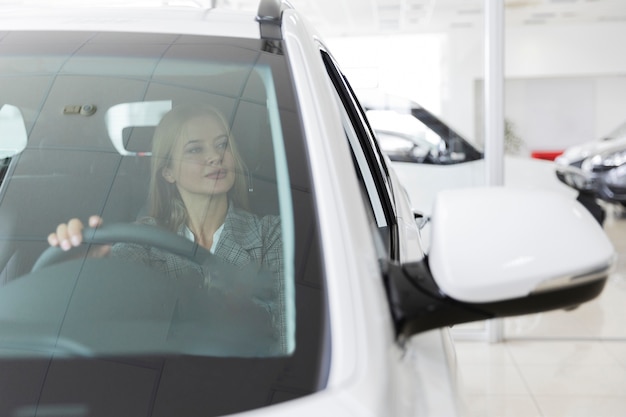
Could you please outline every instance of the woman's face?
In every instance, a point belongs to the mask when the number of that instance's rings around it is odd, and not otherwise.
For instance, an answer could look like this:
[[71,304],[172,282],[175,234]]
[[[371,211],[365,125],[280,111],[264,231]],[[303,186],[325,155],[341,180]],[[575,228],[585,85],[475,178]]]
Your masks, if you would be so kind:
[[220,120],[213,117],[198,117],[187,122],[185,131],[178,139],[173,148],[170,166],[163,170],[163,176],[169,183],[175,183],[181,195],[188,194],[217,196],[226,193],[233,187],[236,175],[234,158],[230,147],[228,134]]

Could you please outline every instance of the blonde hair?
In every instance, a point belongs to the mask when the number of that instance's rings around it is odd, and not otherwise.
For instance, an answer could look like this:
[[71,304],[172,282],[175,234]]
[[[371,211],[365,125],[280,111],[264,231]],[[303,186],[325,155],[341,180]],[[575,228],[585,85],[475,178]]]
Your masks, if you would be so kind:
[[172,163],[172,153],[176,144],[184,134],[186,125],[190,120],[200,117],[207,117],[215,119],[221,123],[229,139],[229,147],[235,163],[235,184],[229,192],[230,200],[238,207],[248,209],[248,198],[247,169],[239,153],[228,124],[223,114],[213,106],[193,104],[176,106],[164,115],[156,129],[153,137],[150,186],[149,195],[150,202],[149,215],[157,220],[157,224],[177,233],[183,225],[187,224],[188,216],[186,208],[175,184],[170,183],[163,178],[162,171]]

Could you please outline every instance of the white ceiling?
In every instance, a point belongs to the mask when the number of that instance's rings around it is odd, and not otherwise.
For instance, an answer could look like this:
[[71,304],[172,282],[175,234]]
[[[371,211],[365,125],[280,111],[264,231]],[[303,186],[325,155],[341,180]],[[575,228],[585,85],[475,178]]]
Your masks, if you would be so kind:
[[[325,37],[396,34],[403,33],[438,32],[454,30],[483,30],[483,8],[486,0],[290,0],[291,3],[311,20]],[[562,25],[600,25],[620,23],[626,25],[626,0],[505,0],[505,27],[523,26],[532,27]],[[219,0],[217,1],[236,8],[254,9],[259,0]]]

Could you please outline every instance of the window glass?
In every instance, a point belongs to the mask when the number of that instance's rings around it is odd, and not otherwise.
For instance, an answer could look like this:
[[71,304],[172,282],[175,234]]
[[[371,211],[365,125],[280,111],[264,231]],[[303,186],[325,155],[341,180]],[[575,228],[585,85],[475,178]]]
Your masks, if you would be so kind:
[[411,115],[389,110],[368,110],[367,116],[373,128],[377,133],[377,138],[382,150],[388,155],[391,160],[410,162],[410,161],[423,162],[427,156],[443,146],[441,137],[417,119]]
[[397,249],[395,234],[395,217],[391,189],[388,179],[387,170],[384,159],[369,127],[361,107],[358,103],[347,81],[330,56],[322,51],[322,55],[332,83],[335,89],[337,102],[341,112],[344,130],[352,152],[357,171],[357,175],[365,192],[378,230],[377,243],[381,241],[385,251],[382,257],[395,256]]
[[[3,178],[0,189],[0,371],[20,364],[30,369],[53,359],[56,370],[32,387],[65,385],[51,403],[82,386],[86,388],[71,398],[97,408],[100,394],[88,374],[128,391],[125,400],[110,398],[109,415],[144,415],[127,411],[134,407],[158,410],[157,415],[221,415],[284,401],[316,391],[325,385],[328,352],[324,289],[309,173],[287,63],[281,47],[268,48],[265,42],[238,39],[136,34],[33,34],[16,32],[5,35],[0,43],[0,91],[0,139],[5,146]],[[72,217],[85,223],[91,215],[102,216],[103,226],[83,233],[87,243],[68,252],[49,248],[47,236]],[[27,399],[41,396],[16,385],[14,401],[0,406],[2,416],[33,405]],[[159,395],[147,399],[139,394],[158,388]],[[150,375],[140,384],[137,373],[145,368]],[[47,38],[45,49],[37,40]]]

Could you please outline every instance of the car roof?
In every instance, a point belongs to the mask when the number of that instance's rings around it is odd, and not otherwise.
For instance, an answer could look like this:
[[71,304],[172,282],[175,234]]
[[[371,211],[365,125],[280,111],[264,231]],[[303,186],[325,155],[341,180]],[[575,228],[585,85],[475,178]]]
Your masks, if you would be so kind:
[[135,32],[225,36],[244,38],[260,38],[260,25],[255,11],[242,11],[220,8],[213,8],[199,1],[181,2],[140,1],[110,2],[95,1],[73,2],[62,1],[53,3],[35,0],[0,4],[0,25],[2,31],[21,30],[41,31],[46,30]]

